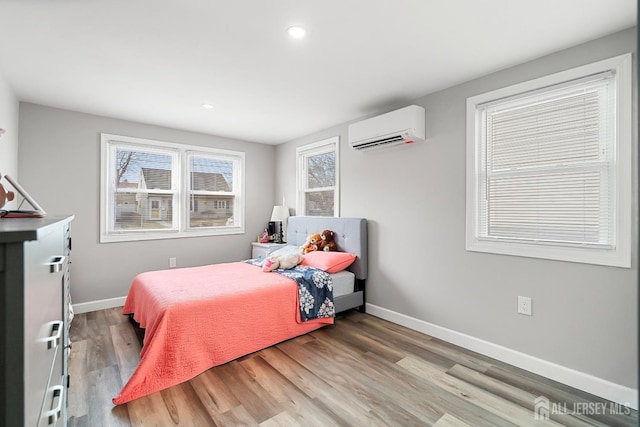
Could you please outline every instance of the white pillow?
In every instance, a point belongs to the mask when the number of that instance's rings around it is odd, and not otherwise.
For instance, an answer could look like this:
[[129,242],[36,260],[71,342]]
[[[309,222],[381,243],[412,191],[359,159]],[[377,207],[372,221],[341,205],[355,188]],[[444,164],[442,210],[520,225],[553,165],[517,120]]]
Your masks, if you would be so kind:
[[300,254],[301,250],[299,246],[289,245],[287,245],[275,251],[270,253],[268,256],[272,256],[287,255],[294,253],[296,254]]

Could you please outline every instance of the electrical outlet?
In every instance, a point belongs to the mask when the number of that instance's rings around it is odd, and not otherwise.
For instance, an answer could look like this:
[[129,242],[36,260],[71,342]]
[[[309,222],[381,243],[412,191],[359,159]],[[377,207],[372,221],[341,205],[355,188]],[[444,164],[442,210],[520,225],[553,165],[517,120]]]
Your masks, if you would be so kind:
[[531,298],[528,297],[518,296],[518,313],[525,315],[532,316],[532,302]]
[[176,257],[170,257],[169,260],[169,268],[175,268],[177,266],[177,262]]

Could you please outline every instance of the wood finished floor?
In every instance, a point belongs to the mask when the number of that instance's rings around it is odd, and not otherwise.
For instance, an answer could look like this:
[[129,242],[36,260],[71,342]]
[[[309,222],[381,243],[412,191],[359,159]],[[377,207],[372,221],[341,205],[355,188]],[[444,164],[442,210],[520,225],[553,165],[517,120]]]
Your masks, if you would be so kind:
[[[69,426],[284,426],[497,426],[556,425],[579,426],[634,426],[638,424],[638,411],[615,415],[610,413],[611,403],[596,397],[428,336],[365,314],[350,312],[336,320],[335,324],[211,369],[188,382],[114,408],[111,401],[134,370],[139,360],[140,343],[129,320],[117,308],[76,315],[71,326],[72,349],[70,359]],[[543,395],[560,408],[595,408],[594,403],[607,405],[607,413],[588,415],[552,413],[549,421],[534,420],[534,399]]]

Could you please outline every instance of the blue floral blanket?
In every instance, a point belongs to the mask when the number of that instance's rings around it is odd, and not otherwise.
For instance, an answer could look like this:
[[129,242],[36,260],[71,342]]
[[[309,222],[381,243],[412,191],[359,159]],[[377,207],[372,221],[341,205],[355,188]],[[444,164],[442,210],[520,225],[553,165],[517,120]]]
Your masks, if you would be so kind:
[[[304,321],[319,318],[335,317],[335,309],[333,299],[333,285],[331,276],[322,270],[306,266],[298,265],[291,269],[276,269],[273,272],[283,275],[296,281],[298,285],[299,302],[301,318]],[[262,268],[263,258],[245,260],[245,262]]]

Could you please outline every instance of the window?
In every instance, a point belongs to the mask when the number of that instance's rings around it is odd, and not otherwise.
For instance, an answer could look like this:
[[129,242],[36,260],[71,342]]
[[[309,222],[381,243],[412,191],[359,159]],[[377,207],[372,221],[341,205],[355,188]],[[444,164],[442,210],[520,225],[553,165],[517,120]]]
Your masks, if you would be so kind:
[[189,190],[189,198],[193,207],[190,212],[188,224],[189,229],[208,227],[223,227],[234,223],[234,201],[237,197],[234,184],[239,179],[236,175],[239,168],[235,164],[239,161],[233,156],[227,156],[219,154],[211,154],[193,151],[187,153],[188,160]]
[[102,161],[101,182],[101,242],[126,241],[239,233],[243,232],[244,207],[242,193],[244,153],[184,145],[106,134],[101,134]]
[[626,267],[630,267],[631,203],[631,55],[624,55],[467,99],[467,250]]
[[338,197],[338,149],[339,137],[332,138],[308,145],[300,147],[296,150],[298,163],[297,172],[298,189],[297,194],[297,211],[308,216],[339,216]]

